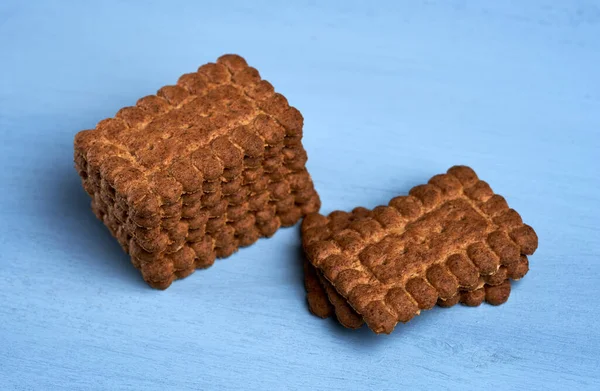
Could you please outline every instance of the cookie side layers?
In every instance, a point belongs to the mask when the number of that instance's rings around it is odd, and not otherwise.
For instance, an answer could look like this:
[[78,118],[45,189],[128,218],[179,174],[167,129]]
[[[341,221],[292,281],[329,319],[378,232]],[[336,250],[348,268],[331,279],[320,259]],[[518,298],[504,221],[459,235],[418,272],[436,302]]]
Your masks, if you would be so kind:
[[[315,214],[307,217],[303,224],[304,247],[311,263],[316,266],[375,332],[390,333],[398,322],[406,322],[419,312],[423,304],[453,297],[460,288],[475,288],[481,276],[491,275],[502,266],[512,267],[519,262],[521,254],[531,255],[537,247],[537,237],[532,228],[524,224],[517,212],[509,208],[502,196],[495,195],[487,183],[480,180],[472,169],[464,166],[454,166],[445,174],[435,176],[426,184],[411,189],[409,196],[393,198],[389,205],[375,208],[375,216],[359,224],[347,223],[344,213],[332,214],[328,217]],[[322,236],[331,236],[331,240],[322,240]]]
[[114,117],[101,121],[95,129],[78,133],[75,138],[75,163],[85,188],[92,198],[92,207],[97,216],[106,224],[150,285],[157,288],[167,288],[174,279],[187,276],[197,268],[210,266],[216,257],[226,257],[241,247],[252,244],[261,236],[270,236],[280,227],[294,224],[303,215],[318,210],[320,202],[305,166],[307,157],[301,143],[303,122],[301,114],[279,93],[239,56],[225,55],[216,62],[201,66],[197,72],[183,75],[176,85],[162,87],[157,94],[141,98],[135,106],[122,109]]

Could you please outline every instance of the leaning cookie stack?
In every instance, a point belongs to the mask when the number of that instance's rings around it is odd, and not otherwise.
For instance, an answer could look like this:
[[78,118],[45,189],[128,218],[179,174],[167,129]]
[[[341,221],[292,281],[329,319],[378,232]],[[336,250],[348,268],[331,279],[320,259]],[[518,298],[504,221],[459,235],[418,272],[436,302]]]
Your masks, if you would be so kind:
[[121,109],[114,117],[101,121],[95,129],[79,132],[75,139],[75,163],[85,189],[92,198],[92,210],[107,226],[131,258],[132,262],[141,272],[145,281],[154,288],[165,289],[176,279],[186,277],[196,269],[211,266],[217,257],[228,257],[240,247],[252,244],[261,236],[272,236],[280,226],[292,226],[305,214],[318,211],[320,202],[305,166],[307,156],[301,143],[303,119],[299,111],[288,105],[287,100],[238,55],[224,55],[215,63],[206,64],[193,73],[183,75],[175,85],[162,87],[156,94],[140,99],[135,106]]
[[315,213],[306,217],[302,224],[302,238],[307,260],[305,264],[305,283],[310,310],[317,316],[328,317],[334,313],[342,325],[351,328],[360,327],[364,321],[375,333],[390,333],[398,322],[407,322],[422,310],[430,309],[436,304],[447,308],[460,302],[472,306],[480,305],[484,300],[496,305],[504,303],[510,294],[510,279],[521,279],[528,271],[528,255],[533,254],[537,247],[537,236],[531,227],[523,223],[518,213],[509,207],[503,197],[494,193],[486,182],[480,180],[472,169],[464,166],[454,166],[445,174],[434,176],[427,184],[414,187],[407,196],[396,197],[387,205],[368,210],[360,207],[349,213],[336,211],[326,216]]

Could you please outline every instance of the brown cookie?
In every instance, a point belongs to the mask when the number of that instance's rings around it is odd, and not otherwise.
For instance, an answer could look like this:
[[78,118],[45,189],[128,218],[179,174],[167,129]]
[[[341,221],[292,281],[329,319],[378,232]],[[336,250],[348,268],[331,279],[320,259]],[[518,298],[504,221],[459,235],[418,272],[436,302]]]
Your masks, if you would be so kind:
[[529,264],[527,256],[521,255],[519,261],[513,267],[509,268],[501,266],[496,274],[482,277],[478,288],[471,291],[460,290],[454,297],[444,300],[439,298],[437,304],[442,307],[450,307],[459,302],[468,306],[478,306],[485,300],[488,304],[497,305],[505,303],[508,299],[511,291],[510,280],[519,280],[529,271]]
[[216,258],[229,256],[241,246],[250,245],[261,236],[271,236],[281,226],[293,225],[305,214],[318,211],[320,202],[309,174],[305,169],[306,155],[301,144],[303,116],[280,94],[238,55],[225,55],[193,72],[181,76],[176,85],[162,87],[156,94],[142,98],[134,106],[121,109],[114,117],[99,122],[95,129],[82,131],[75,136],[75,164],[85,189],[91,195],[94,213],[104,221],[150,285],[162,289],[168,287],[174,279],[186,277],[196,269],[210,266]]
[[[335,289],[326,279],[321,276],[309,262],[304,260],[305,283],[310,312],[322,318],[328,318],[334,312],[338,321],[345,327],[353,329],[361,327],[364,322],[361,317]],[[467,306],[478,306],[485,301],[493,305],[500,305],[507,301],[510,293],[510,279],[517,280],[523,277],[528,272],[528,261],[526,256],[522,256],[519,265],[518,272],[508,273],[498,273],[505,276],[505,280],[495,285],[490,285],[482,278],[478,287],[472,291],[462,290],[449,299],[443,300],[438,298],[437,305],[446,308],[461,303]],[[320,286],[314,287],[317,282]]]
[[[427,184],[414,187],[407,196],[393,198],[388,205],[375,208],[371,214],[363,208],[357,208],[351,213],[335,212],[327,216],[312,214],[305,218],[302,225],[303,245],[308,259],[363,318],[375,333],[390,333],[398,322],[407,322],[422,309],[430,308],[439,298],[446,300],[454,296],[460,289],[475,290],[482,276],[495,274],[500,267],[515,268],[522,255],[531,255],[537,247],[537,236],[531,227],[524,224],[517,212],[509,208],[504,198],[494,193],[486,182],[479,180],[474,171],[466,166],[454,166],[445,174],[434,176]],[[366,218],[355,218],[367,214]]]
[[328,298],[324,288],[319,281],[319,277],[315,269],[308,261],[304,260],[303,264],[304,270],[304,283],[307,294],[307,301],[310,312],[316,316],[323,318],[329,318],[333,313],[333,307]]
[[319,282],[323,288],[327,299],[333,307],[337,319],[344,327],[352,329],[360,328],[364,322],[362,318],[335,289],[319,272],[315,272],[319,278]]
[[[479,306],[485,299],[489,304],[498,305],[503,303],[509,298],[506,294],[498,295],[507,290],[490,290],[490,294],[486,299],[486,292],[485,288],[499,285],[510,279],[517,280],[523,277],[529,270],[528,260],[525,255],[521,255],[519,262],[510,269],[502,265],[495,273],[480,278],[479,285],[473,290],[460,290],[452,297],[445,300],[438,298],[437,303],[440,307],[450,307],[459,303],[469,306]],[[360,327],[363,323],[362,319],[328,281],[319,274],[309,262],[305,261],[305,281],[319,282],[323,285],[309,294],[307,289],[307,296],[312,296],[309,300],[309,308],[313,313],[318,312],[318,308],[311,308],[311,302],[322,304],[324,299],[328,299],[333,307],[337,320],[346,327],[354,329]],[[373,211],[362,208],[356,208],[353,214],[347,214],[343,212],[336,212],[331,215],[333,222],[338,224],[342,222],[347,224],[365,219],[373,215]],[[321,233],[321,240],[327,238],[331,230],[326,230]],[[327,314],[319,317],[327,317],[331,315],[331,306],[328,306]],[[510,284],[507,289],[510,294]]]

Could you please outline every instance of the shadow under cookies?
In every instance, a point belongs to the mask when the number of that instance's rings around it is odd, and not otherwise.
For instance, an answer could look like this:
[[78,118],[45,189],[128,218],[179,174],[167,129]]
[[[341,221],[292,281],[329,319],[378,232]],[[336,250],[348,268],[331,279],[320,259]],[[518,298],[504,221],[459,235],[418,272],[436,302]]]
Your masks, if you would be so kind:
[[91,198],[84,190],[71,158],[73,152],[64,150],[60,157],[60,164],[56,158],[47,163],[48,171],[39,185],[43,190],[44,197],[39,200],[40,217],[48,230],[57,230],[59,235],[67,244],[67,251],[71,252],[70,259],[76,259],[78,263],[77,268],[90,268],[92,274],[98,275],[98,286],[102,285],[105,279],[118,280],[126,284],[133,284],[140,287],[147,287],[140,274],[131,263],[129,256],[124,252],[118,243],[101,221],[96,218],[91,209]]

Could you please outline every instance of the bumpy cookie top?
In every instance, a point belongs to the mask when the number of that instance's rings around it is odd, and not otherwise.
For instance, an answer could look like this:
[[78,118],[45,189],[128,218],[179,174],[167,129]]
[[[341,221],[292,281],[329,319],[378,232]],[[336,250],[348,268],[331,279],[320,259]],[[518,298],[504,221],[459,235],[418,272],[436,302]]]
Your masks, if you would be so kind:
[[176,85],[162,87],[156,94],[139,99],[135,106],[122,108],[114,117],[99,122],[95,129],[79,132],[75,139],[75,152],[84,155],[88,164],[99,168],[104,179],[121,195],[125,197],[140,225],[148,225],[146,220],[158,214],[160,206],[173,204],[185,193],[201,191],[203,182],[217,179],[229,172],[238,172],[244,158],[261,158],[267,146],[280,144],[284,137],[299,137],[302,131],[303,119],[299,111],[289,106],[285,97],[275,92],[271,84],[261,78],[257,70],[249,66],[241,56],[225,54],[214,63],[205,64],[195,72],[182,75]]
[[524,224],[516,211],[509,208],[504,198],[495,194],[487,183],[480,180],[471,168],[464,166],[454,166],[445,174],[434,176],[427,184],[414,187],[407,196],[396,197],[386,206],[380,206],[371,211],[359,207],[350,213],[335,212],[326,217],[318,214],[307,215],[302,225],[303,245],[309,259],[348,301],[375,332],[391,332],[398,321],[409,321],[424,304],[452,297],[459,288],[475,289],[482,275],[490,275],[497,272],[500,266],[513,267],[521,261],[521,254],[531,255],[537,247],[537,236],[531,227]]

